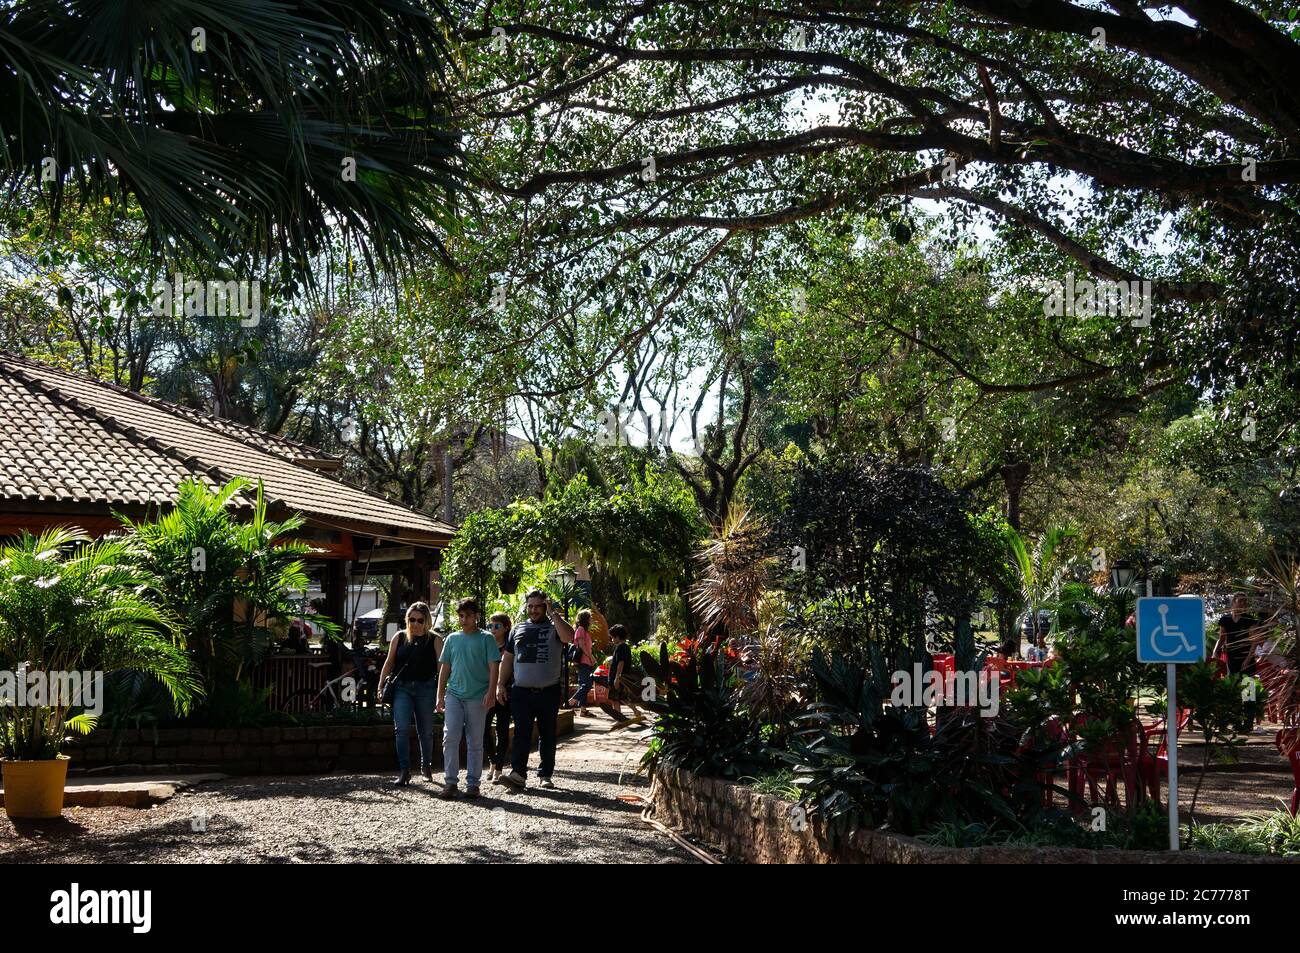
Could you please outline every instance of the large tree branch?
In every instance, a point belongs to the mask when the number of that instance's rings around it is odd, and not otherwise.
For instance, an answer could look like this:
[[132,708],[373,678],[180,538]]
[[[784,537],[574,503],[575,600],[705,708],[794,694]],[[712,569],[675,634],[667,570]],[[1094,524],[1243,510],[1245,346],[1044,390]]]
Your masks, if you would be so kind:
[[[1089,272],[1114,281],[1132,282],[1142,280],[1140,276],[1095,254],[1048,221],[995,197],[977,194],[969,190],[953,186],[932,186],[912,191],[916,197],[953,199],[984,207],[1009,220],[1028,227],[1042,235],[1063,253],[1088,268]],[[1205,301],[1220,296],[1224,290],[1221,286],[1209,281],[1185,282],[1152,281],[1152,297],[1190,301]]]

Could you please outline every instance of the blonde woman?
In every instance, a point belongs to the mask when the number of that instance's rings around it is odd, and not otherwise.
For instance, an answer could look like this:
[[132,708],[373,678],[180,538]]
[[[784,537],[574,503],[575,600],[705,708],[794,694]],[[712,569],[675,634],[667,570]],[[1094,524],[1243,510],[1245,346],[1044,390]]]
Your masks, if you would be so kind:
[[409,736],[412,717],[415,721],[421,754],[421,775],[432,783],[432,763],[433,749],[432,734],[441,641],[431,632],[432,622],[431,610],[426,602],[415,602],[407,610],[405,620],[407,626],[392,639],[380,676],[380,685],[384,686],[391,674],[394,678],[394,690],[391,702],[394,720],[397,757],[400,774],[394,784],[405,787],[410,782],[410,749]]

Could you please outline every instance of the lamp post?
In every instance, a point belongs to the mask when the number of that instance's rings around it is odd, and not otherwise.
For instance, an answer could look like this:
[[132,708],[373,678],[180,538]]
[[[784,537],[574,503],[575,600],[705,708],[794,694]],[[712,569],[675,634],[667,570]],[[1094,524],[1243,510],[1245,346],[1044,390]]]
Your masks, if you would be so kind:
[[569,599],[577,580],[576,574],[570,566],[565,566],[556,571],[554,575],[561,588],[564,608],[564,613],[567,619],[569,608]]
[[1130,589],[1136,577],[1136,572],[1133,566],[1126,560],[1117,560],[1113,565],[1111,571],[1111,586],[1115,591]]
[[[568,617],[570,595],[576,582],[576,574],[571,567],[565,565],[554,572],[552,576],[560,587],[563,603],[563,614],[567,620]],[[565,699],[569,698],[569,678],[570,672],[568,654],[563,656],[563,690]]]

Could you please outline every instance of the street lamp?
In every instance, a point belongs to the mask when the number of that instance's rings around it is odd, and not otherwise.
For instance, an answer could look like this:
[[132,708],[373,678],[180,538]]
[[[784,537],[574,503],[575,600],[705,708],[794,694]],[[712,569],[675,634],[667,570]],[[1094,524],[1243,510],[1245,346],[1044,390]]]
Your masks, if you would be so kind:
[[576,572],[570,567],[566,565],[557,570],[553,575],[559,585],[564,607],[564,615],[568,616],[570,597],[576,584],[577,578]]
[[[575,572],[569,565],[564,565],[550,575],[555,580],[559,587],[564,606],[563,615],[568,619],[570,597],[575,586],[577,577]],[[563,690],[565,699],[569,697],[569,659],[566,653],[563,657]]]
[[1127,589],[1131,587],[1136,577],[1136,571],[1127,560],[1119,560],[1114,563],[1111,572],[1111,580],[1112,588],[1118,591]]

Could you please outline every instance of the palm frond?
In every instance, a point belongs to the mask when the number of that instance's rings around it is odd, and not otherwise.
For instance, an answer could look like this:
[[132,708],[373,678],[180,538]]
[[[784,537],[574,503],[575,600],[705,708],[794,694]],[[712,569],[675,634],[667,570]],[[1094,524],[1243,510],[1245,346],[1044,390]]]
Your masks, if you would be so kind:
[[[307,262],[343,230],[371,267],[398,265],[420,251],[446,258],[442,236],[454,229],[465,176],[459,135],[450,128],[446,84],[448,9],[440,2],[313,0],[269,3],[255,0],[96,3],[30,0],[0,14],[0,53],[8,68],[0,73],[0,180],[11,202],[44,205],[56,223],[67,201],[139,205],[151,251],[159,261],[197,260],[221,264],[254,280],[263,269],[311,281]],[[356,179],[342,175],[344,158],[355,160]],[[195,29],[205,30],[206,48],[196,51]]]

